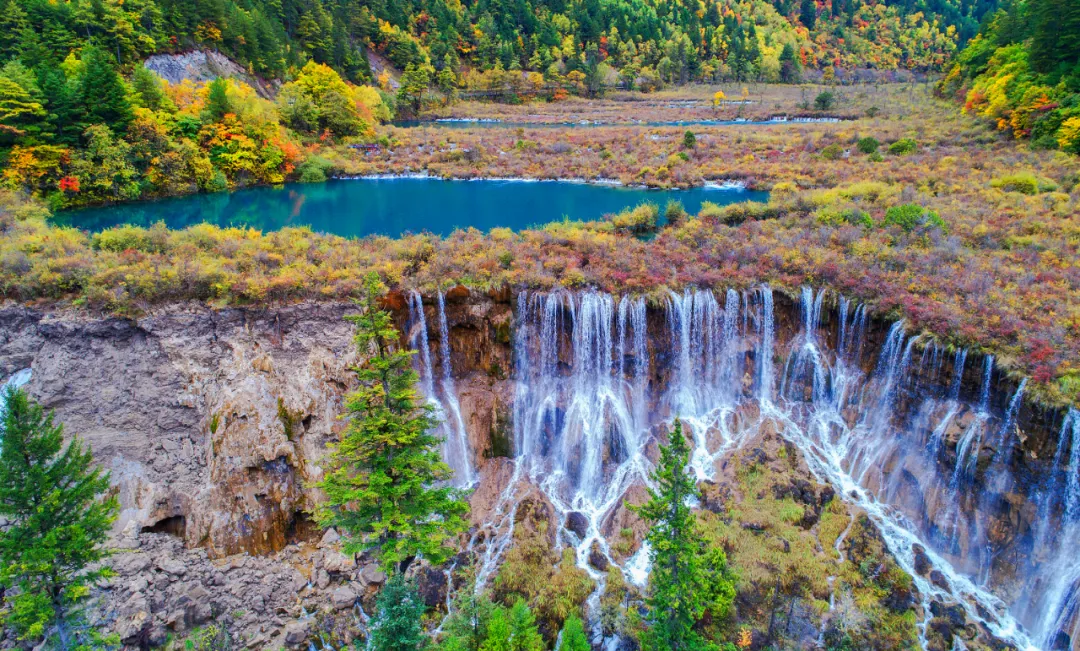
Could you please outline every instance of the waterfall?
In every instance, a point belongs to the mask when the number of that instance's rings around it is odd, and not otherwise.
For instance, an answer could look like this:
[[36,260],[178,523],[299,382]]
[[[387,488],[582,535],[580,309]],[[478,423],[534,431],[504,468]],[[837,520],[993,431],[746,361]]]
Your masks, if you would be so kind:
[[761,288],[761,314],[759,326],[759,338],[760,342],[758,352],[759,384],[758,398],[763,403],[770,403],[772,399],[772,394],[774,382],[774,349],[775,337],[774,304],[772,291],[770,287],[766,286]]
[[954,374],[949,391],[949,399],[953,401],[959,400],[959,395],[962,384],[965,364],[968,352],[966,348],[957,349],[954,359]]
[[[969,619],[1021,649],[1035,648],[1027,632],[1043,643],[1076,618],[1080,570],[1071,553],[1080,534],[1080,418],[1071,411],[1059,440],[1051,484],[1034,491],[1040,509],[1039,558],[1028,562],[1033,580],[1021,597],[1002,589],[1009,602],[996,595],[994,553],[987,552],[987,518],[999,493],[985,488],[1007,485],[1023,490],[1002,457],[983,473],[979,452],[993,435],[1010,436],[1022,403],[1025,381],[1004,408],[990,399],[995,359],[985,356],[978,395],[961,397],[968,350],[954,351],[951,374],[941,373],[946,354],[938,342],[907,335],[903,320],[890,325],[872,371],[863,370],[864,348],[871,344],[868,309],[838,296],[835,349],[823,334],[824,293],[807,287],[798,296],[800,319],[792,339],[778,342],[773,290],[766,286],[750,291],[691,289],[666,295],[650,321],[645,299],[597,292],[517,293],[513,335],[513,475],[487,525],[477,584],[488,580],[511,539],[517,481],[540,491],[556,510],[557,544],[573,550],[580,565],[603,587],[604,575],[588,562],[594,546],[635,585],[644,585],[648,570],[648,548],[617,562],[603,529],[629,489],[647,485],[651,464],[644,454],[655,435],[679,416],[693,445],[691,468],[700,480],[713,478],[723,457],[763,431],[766,424],[799,449],[812,473],[872,519],[900,566],[912,576],[925,613],[933,599],[961,605]],[[431,378],[447,412],[454,412],[444,307],[439,300],[442,379]],[[915,546],[919,546],[944,583],[916,573]],[[948,431],[957,431],[955,465],[950,465]],[[409,305],[419,329],[423,310],[416,298]],[[925,647],[929,616],[918,625]]]
[[438,407],[435,393],[432,364],[428,339],[428,329],[421,296],[418,292],[413,292],[409,299],[409,320],[411,327],[410,347],[419,351],[419,367],[421,390],[426,398]]
[[448,321],[446,315],[444,294],[440,291],[438,295],[438,310],[440,329],[440,351],[442,375],[440,380],[445,410],[450,431],[445,443],[445,457],[455,473],[455,483],[464,486],[472,486],[476,480],[472,464],[467,432],[462,416],[456,389],[452,374],[451,354]]
[[[1068,448],[1068,459],[1064,473],[1053,473],[1043,496],[1045,501],[1040,507],[1043,522],[1049,522],[1049,506],[1055,497],[1060,497],[1062,508],[1059,520],[1060,541],[1042,573],[1051,578],[1043,600],[1031,599],[1043,613],[1037,630],[1044,649],[1057,648],[1057,632],[1064,629],[1075,641],[1080,634],[1080,556],[1076,551],[1076,540],[1080,539],[1080,412],[1070,408],[1063,422],[1053,463],[1054,470],[1059,468]],[[1040,543],[1045,543],[1046,530],[1039,533]]]
[[994,355],[987,355],[984,359],[984,368],[979,400],[978,407],[979,412],[984,413],[988,411],[989,406],[991,383],[992,373],[994,365]]
[[455,473],[452,480],[455,486],[466,487],[473,485],[476,481],[475,472],[472,468],[466,428],[463,420],[451,370],[448,330],[443,294],[438,294],[438,311],[440,330],[440,353],[442,370],[437,390],[429,343],[429,334],[425,312],[420,294],[413,291],[409,298],[410,346],[419,351],[417,363],[420,376],[420,387],[425,398],[432,407],[439,422],[438,432],[442,438],[442,457]]

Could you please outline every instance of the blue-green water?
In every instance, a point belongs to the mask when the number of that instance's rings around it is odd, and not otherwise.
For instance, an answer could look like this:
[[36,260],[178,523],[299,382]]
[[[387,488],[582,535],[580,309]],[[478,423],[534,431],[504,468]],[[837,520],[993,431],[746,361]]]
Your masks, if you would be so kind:
[[704,188],[664,191],[559,181],[531,182],[491,180],[457,181],[417,178],[341,179],[318,184],[288,184],[279,188],[262,187],[241,190],[57,213],[54,221],[93,232],[124,223],[148,226],[161,221],[174,230],[202,222],[226,226],[248,226],[269,232],[287,226],[307,225],[320,232],[359,237],[375,234],[393,236],[424,231],[446,236],[456,228],[471,227],[486,231],[494,227],[508,227],[516,230],[563,219],[590,220],[650,201],[663,207],[670,198],[681,201],[688,212],[696,213],[705,200],[721,205],[745,201],[766,201],[768,193],[734,188]]

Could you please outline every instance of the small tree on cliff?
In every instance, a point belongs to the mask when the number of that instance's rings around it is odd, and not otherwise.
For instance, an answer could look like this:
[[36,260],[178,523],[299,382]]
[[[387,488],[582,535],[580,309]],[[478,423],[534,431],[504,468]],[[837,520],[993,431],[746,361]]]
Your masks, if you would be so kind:
[[676,420],[675,427],[669,438],[669,443],[661,448],[661,457],[652,478],[658,489],[649,491],[650,499],[635,510],[652,526],[647,536],[652,564],[647,602],[649,609],[647,620],[649,627],[644,636],[644,647],[658,651],[687,651],[714,648],[696,628],[707,610],[717,619],[727,617],[734,599],[734,583],[727,568],[723,551],[703,544],[689,500],[699,496],[694,478],[687,470],[690,452],[682,432],[681,422]]
[[13,628],[22,640],[47,639],[50,647],[64,650],[92,648],[102,643],[94,631],[82,625],[80,604],[95,581],[111,575],[110,568],[100,565],[87,569],[108,555],[102,547],[119,507],[115,498],[101,499],[109,487],[109,475],[92,464],[92,453],[76,438],[63,448],[63,427],[19,389],[5,389],[0,438],[0,514],[8,523],[0,533],[0,582],[7,588],[19,588],[16,597],[7,596],[8,610],[0,615],[4,624]]
[[415,651],[426,647],[428,639],[424,632],[422,617],[426,608],[415,587],[400,574],[394,574],[378,594],[375,614],[371,628],[371,650],[376,651]]
[[468,506],[450,486],[438,484],[451,478],[452,470],[440,459],[439,438],[431,433],[435,424],[430,407],[420,400],[415,387],[418,377],[410,365],[413,352],[398,346],[399,336],[388,312],[380,308],[379,300],[384,288],[374,272],[367,276],[359,314],[346,317],[356,325],[355,342],[364,361],[355,370],[360,387],[346,397],[345,405],[349,421],[340,441],[330,450],[325,478],[319,485],[327,497],[316,513],[320,526],[338,528],[344,535],[344,551],[355,555],[371,550],[388,573],[404,572],[415,557],[420,556],[437,565],[454,553],[451,543],[465,529]]

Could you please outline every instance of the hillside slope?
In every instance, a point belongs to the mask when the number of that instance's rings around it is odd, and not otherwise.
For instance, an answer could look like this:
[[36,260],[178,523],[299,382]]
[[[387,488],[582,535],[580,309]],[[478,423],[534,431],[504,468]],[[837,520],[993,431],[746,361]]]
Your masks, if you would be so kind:
[[375,50],[399,68],[430,62],[437,67],[516,68],[546,72],[554,64],[563,73],[605,62],[619,70],[650,68],[667,80],[707,79],[718,76],[780,78],[786,45],[788,65],[926,69],[941,67],[959,40],[969,37],[982,14],[995,3],[991,0],[885,1],[863,0],[725,0],[703,3],[685,0],[484,0],[464,4],[425,0],[404,3],[363,0],[109,0],[91,5],[73,0],[4,0],[0,5],[0,58],[20,57],[29,67],[46,60],[58,61],[89,43],[101,46],[129,65],[149,55],[200,48],[215,49],[242,63],[251,73],[270,78],[284,77],[310,59],[330,65],[352,81],[373,79],[364,46]]

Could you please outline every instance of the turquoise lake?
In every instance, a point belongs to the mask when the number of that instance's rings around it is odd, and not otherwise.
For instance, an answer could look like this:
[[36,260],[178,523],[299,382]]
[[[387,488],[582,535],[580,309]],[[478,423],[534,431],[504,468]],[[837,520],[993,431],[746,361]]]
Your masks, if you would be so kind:
[[95,232],[121,223],[148,226],[160,221],[177,230],[203,221],[223,226],[247,226],[270,232],[287,226],[309,225],[316,231],[354,238],[377,234],[390,236],[426,232],[447,236],[457,228],[473,227],[485,231],[498,226],[518,230],[566,218],[590,220],[650,201],[662,207],[671,199],[679,200],[689,212],[696,213],[705,200],[721,205],[739,202],[767,200],[768,192],[722,187],[664,191],[562,181],[539,182],[492,180],[456,181],[422,178],[338,179],[316,184],[287,184],[280,188],[258,187],[228,193],[206,194],[57,213],[54,222]]

